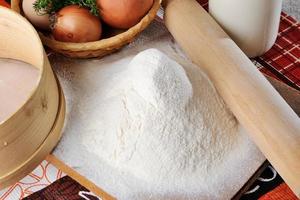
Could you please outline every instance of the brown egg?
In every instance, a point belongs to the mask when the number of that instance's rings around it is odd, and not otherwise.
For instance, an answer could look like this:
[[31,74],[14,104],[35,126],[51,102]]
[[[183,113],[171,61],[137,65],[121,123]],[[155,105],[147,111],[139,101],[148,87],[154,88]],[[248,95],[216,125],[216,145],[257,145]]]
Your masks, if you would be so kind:
[[101,18],[105,23],[113,27],[117,28],[126,29],[131,27],[137,24],[146,14],[149,10],[153,4],[153,0],[97,0],[97,5],[99,9]]
[[33,5],[36,0],[23,0],[22,5],[23,11],[27,19],[37,28],[45,30],[49,30],[50,29],[50,25],[49,16],[48,14],[44,14],[42,15],[36,12],[33,6]]

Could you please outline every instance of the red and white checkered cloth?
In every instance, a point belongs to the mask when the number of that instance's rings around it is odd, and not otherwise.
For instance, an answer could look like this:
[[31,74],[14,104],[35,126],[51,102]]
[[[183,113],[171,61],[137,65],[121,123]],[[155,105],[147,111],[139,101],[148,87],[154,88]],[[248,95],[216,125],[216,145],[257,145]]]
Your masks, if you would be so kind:
[[281,79],[281,80],[299,90],[300,90],[300,24],[293,18],[284,13],[282,13],[281,17],[281,21],[280,25],[279,32],[275,45],[266,53],[262,56],[256,59],[256,60],[260,62],[262,61],[268,64],[263,66],[268,69],[272,74]]

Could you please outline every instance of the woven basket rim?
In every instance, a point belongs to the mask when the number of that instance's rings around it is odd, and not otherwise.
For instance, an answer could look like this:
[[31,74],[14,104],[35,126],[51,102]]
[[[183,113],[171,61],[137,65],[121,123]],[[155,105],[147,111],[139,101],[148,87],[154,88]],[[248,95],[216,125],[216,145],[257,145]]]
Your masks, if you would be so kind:
[[[130,28],[124,32],[109,38],[101,39],[97,41],[80,43],[61,42],[46,36],[41,32],[39,32],[40,37],[44,44],[49,47],[54,49],[58,49],[64,51],[82,52],[83,51],[95,51],[101,49],[114,49],[119,46],[120,47],[128,43],[128,40],[132,39],[149,25],[155,17],[162,1],[163,0],[153,0],[153,4],[151,8],[145,16],[141,19],[139,23],[134,26]],[[21,12],[20,5],[20,0],[12,0],[11,8],[17,12]]]

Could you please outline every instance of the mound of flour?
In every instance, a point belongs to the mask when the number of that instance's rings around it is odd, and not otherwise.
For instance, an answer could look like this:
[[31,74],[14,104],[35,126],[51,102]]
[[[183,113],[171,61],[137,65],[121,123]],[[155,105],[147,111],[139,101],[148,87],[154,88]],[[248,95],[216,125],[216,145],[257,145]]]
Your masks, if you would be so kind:
[[213,175],[223,161],[225,155],[233,149],[238,139],[238,124],[234,117],[226,107],[209,80],[199,69],[193,68],[186,72],[184,68],[161,52],[155,49],[149,49],[138,54],[124,71],[114,76],[112,84],[108,86],[97,106],[97,119],[93,122],[97,127],[97,131],[90,131],[84,134],[81,141],[88,151],[114,168],[130,174],[145,183],[150,187],[157,187],[164,192],[180,191],[185,192],[196,192],[198,187],[209,187]]

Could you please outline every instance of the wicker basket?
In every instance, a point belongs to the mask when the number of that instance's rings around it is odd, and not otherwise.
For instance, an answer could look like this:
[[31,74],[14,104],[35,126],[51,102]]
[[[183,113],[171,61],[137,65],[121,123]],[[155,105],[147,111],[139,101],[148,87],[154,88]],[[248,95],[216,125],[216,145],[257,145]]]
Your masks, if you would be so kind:
[[[66,56],[76,58],[83,58],[102,57],[118,50],[127,44],[134,40],[134,38],[146,28],[152,21],[155,17],[157,12],[158,11],[162,0],[154,0],[154,3],[152,7],[149,11],[147,15],[143,17],[141,21],[137,24],[129,29],[114,36],[97,41],[93,42],[79,43],[75,43],[61,42],[47,36],[41,32],[39,32],[40,37],[44,45],[49,47],[56,52],[58,52]],[[17,12],[22,13],[21,8],[21,0],[11,0],[11,8]]]
[[0,58],[10,58],[29,63],[36,67],[40,72],[38,84],[31,92],[26,102],[7,119],[0,123],[0,189],[16,182],[32,171],[51,151],[57,143],[61,136],[61,130],[64,124],[65,106],[65,102],[63,94],[57,81],[54,75],[46,54],[37,33],[31,24],[24,18],[9,9],[0,6]]

